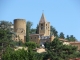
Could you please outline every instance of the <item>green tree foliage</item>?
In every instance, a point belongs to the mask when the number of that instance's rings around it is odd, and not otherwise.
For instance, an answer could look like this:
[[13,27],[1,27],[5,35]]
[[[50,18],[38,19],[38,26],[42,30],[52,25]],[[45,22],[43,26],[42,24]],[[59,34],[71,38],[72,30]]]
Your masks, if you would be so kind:
[[64,38],[64,33],[62,31],[59,36],[59,38],[60,38],[64,39],[65,37]]
[[31,28],[33,24],[31,21],[27,21],[27,27],[29,31],[29,34],[31,32]]
[[29,42],[30,40],[29,34],[31,33],[31,27],[33,24],[31,23],[33,22],[27,21],[26,30],[26,42]]
[[6,37],[7,35],[7,31],[6,31],[2,29],[0,29],[0,39],[2,39]]
[[11,30],[12,23],[7,21],[0,21],[0,47],[1,47],[0,51],[1,55],[4,50],[5,53],[7,46],[14,47],[13,41],[12,38],[12,32],[11,34],[12,28]]
[[38,46],[37,45],[35,42],[28,41],[30,42],[26,42],[25,45],[26,46],[29,48],[34,49]]
[[4,54],[2,53],[5,52],[8,46],[11,46],[9,47],[14,48],[15,44],[14,46],[14,42],[11,37],[12,36],[10,32],[11,31],[0,29],[0,55]]
[[66,39],[69,40],[69,35],[68,36],[67,34]]
[[2,60],[28,60],[28,56],[27,58],[28,54],[27,55],[28,52],[23,49],[21,50],[13,51],[11,52],[10,50],[4,54],[3,53]]
[[57,37],[58,37],[58,31],[52,26],[50,26],[50,31],[51,29],[50,33],[51,31],[51,35],[53,35]]
[[0,21],[0,28],[2,29],[11,31],[11,29],[12,23],[7,21]]
[[30,39],[29,34],[29,29],[27,25],[26,34],[26,42],[29,42]]
[[11,30],[12,23],[7,21],[0,21],[0,41],[5,41],[3,40],[7,41],[11,41],[12,39],[11,40],[12,35]]
[[36,30],[36,34],[39,34],[39,25],[37,25]]
[[31,31],[30,34],[36,34],[36,29],[31,28],[33,29],[29,30]]
[[70,35],[70,41],[77,41],[77,39],[72,35]]
[[13,35],[7,30],[0,29],[0,43],[3,43],[4,47],[9,46],[7,45],[12,45],[12,41],[13,43],[11,36]]
[[77,39],[72,35],[69,36],[68,34],[66,38],[68,41],[77,41]]
[[11,50],[7,49],[6,53],[3,54],[2,59],[3,60],[43,60],[43,54],[36,53],[33,51],[31,51],[33,50],[29,48],[28,50],[21,49],[16,51]]
[[[74,54],[77,50],[77,47],[69,45],[63,45],[62,41],[61,43],[60,40],[57,38],[56,38],[50,43],[45,43],[46,51],[47,49],[48,54],[47,54],[51,60],[64,60],[75,57],[77,56]],[[67,58],[66,59],[66,57],[67,57]]]

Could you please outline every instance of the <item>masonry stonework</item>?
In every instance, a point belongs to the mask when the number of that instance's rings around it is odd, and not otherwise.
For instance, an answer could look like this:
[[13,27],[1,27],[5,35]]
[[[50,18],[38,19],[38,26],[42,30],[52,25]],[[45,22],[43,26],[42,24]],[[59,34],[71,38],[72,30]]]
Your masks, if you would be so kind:
[[[47,21],[43,13],[42,12],[41,20],[40,18],[39,25],[39,34],[30,34],[29,37],[30,37],[30,41],[32,41],[38,44],[42,45],[46,42],[52,42],[54,39],[55,38],[53,34],[52,36],[50,33],[50,22],[47,22]],[[12,40],[18,41],[22,41],[24,44],[26,41],[26,20],[24,19],[14,19],[14,32],[16,36],[12,38],[14,39]],[[63,42],[63,44],[69,45],[78,46],[78,50],[80,50],[80,42],[76,41],[77,42],[70,42],[67,40],[59,38],[59,40]]]
[[14,19],[14,31],[16,34],[16,38],[15,36],[14,40],[19,41],[25,42],[26,29],[26,20],[24,19]]

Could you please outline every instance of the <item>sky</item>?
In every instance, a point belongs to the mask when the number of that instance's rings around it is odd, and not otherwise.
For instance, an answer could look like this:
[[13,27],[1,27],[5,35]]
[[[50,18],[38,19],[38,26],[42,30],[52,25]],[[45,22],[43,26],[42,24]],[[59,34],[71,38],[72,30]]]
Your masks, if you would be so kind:
[[32,28],[36,28],[36,27],[40,20],[43,10],[44,10],[44,14],[46,18],[47,21],[50,22],[50,26],[51,25],[56,28],[56,29],[58,32],[59,35],[61,31],[62,32],[66,35],[64,36],[69,35],[74,35],[79,42],[80,40],[80,0],[0,0],[0,20],[4,20],[8,21],[13,22],[14,19],[19,18],[26,19],[26,21],[30,21],[34,23],[33,24]]

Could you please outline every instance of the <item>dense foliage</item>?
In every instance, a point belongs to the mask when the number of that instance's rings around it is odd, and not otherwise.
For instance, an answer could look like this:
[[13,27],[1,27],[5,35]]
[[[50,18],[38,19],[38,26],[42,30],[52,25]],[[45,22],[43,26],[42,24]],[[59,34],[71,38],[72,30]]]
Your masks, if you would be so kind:
[[63,32],[61,32],[59,36],[59,38],[65,39]]
[[25,45],[26,46],[29,48],[34,49],[38,46],[37,45],[35,42],[28,41],[30,42],[26,42]]
[[4,54],[3,53],[2,59],[5,60],[5,59],[8,60],[48,60],[46,59],[55,60],[69,60],[71,58],[80,57],[80,52],[77,51],[77,47],[69,45],[63,45],[62,42],[60,42],[58,38],[55,38],[54,41],[53,41],[49,43],[47,43],[49,42],[45,43],[46,52],[44,53],[38,53],[32,49],[35,49],[36,48],[36,44],[32,42],[27,42],[29,43],[25,45],[28,46],[28,49],[26,50],[23,49],[15,51],[11,49],[10,48],[9,46]]
[[[77,54],[76,50],[77,52],[77,47],[75,46],[67,45],[63,45],[62,41],[61,43],[60,40],[57,38],[55,38],[54,41],[53,41],[50,43],[46,43],[45,46],[48,53],[48,55],[49,55],[51,60],[68,60],[69,58],[73,58],[77,57],[76,52]],[[80,53],[80,52],[79,51],[79,53]],[[79,57],[79,54],[78,55]],[[66,59],[66,57],[67,57],[67,58]]]
[[21,49],[16,51],[15,51],[9,47],[8,47],[5,53],[3,54],[2,59],[3,60],[42,60],[43,58],[43,54],[41,54],[37,53],[30,48],[28,48],[28,50]]
[[29,37],[29,33],[30,35],[31,31],[32,22],[28,21],[27,20],[26,27],[26,42],[29,42],[30,38]]

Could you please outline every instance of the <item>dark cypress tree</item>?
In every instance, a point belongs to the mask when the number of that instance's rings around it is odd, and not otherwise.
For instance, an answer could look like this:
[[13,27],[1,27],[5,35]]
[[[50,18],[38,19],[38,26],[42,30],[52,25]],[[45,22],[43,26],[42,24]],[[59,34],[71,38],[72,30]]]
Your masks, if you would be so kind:
[[55,35],[54,36],[58,37],[58,31],[52,26],[50,26],[50,29],[51,35]]
[[70,37],[69,39],[69,34],[68,36],[67,34],[66,38],[69,42]]
[[28,21],[27,22],[26,26],[27,24],[26,29],[26,42],[29,42],[30,38],[29,35],[31,31],[31,26],[33,25],[32,22]]
[[64,38],[64,33],[62,31],[59,36],[59,38],[60,38],[64,39],[65,37]]
[[70,35],[69,40],[70,41],[77,41],[77,39],[72,35]]
[[36,30],[36,34],[39,34],[39,25],[37,25]]
[[30,39],[29,34],[29,28],[27,24],[26,31],[26,42],[29,42]]

